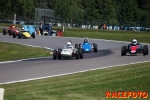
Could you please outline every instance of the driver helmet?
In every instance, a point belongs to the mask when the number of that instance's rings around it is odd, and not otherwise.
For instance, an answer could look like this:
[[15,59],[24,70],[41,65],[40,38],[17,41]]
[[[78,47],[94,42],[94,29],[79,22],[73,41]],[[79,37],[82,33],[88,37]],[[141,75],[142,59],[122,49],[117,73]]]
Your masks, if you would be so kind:
[[87,38],[85,38],[84,41],[84,43],[88,42]]
[[72,45],[72,41],[71,40],[67,41],[70,42]]
[[26,28],[22,27],[22,31],[26,30],[24,29]]
[[136,39],[133,39],[132,42],[132,44],[136,45],[138,42]]
[[15,25],[11,26],[14,28],[15,28]]
[[71,42],[67,42],[67,46],[71,46],[73,44]]

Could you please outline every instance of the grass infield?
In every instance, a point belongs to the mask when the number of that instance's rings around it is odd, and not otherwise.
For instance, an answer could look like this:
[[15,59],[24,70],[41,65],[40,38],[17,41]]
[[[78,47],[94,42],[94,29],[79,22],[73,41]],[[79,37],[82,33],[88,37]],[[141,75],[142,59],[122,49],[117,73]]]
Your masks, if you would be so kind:
[[0,42],[1,49],[0,50],[0,61],[16,60],[29,58],[42,57],[46,57],[50,56],[50,50],[47,50],[43,48],[34,47],[21,45],[19,44],[8,43],[4,42]]
[[150,32],[138,31],[106,31],[98,30],[82,29],[66,29],[65,33],[63,34],[67,37],[86,37],[100,39],[112,40],[123,41],[127,41],[131,42],[131,40],[135,38],[136,39],[140,42],[143,43],[150,43],[150,38],[149,40],[150,35]]
[[[149,93],[150,93],[150,88],[149,90],[150,85],[150,81],[149,76],[150,78],[150,63],[142,63],[140,64],[136,64],[124,66],[121,66],[109,68],[99,70],[91,71],[84,72],[76,74],[68,75],[57,77],[42,79],[37,80],[33,81],[24,82],[5,85],[0,85],[0,88],[4,88],[5,90],[5,97],[4,95],[5,100],[105,100],[106,98],[106,91],[115,92],[123,91],[124,92],[130,91],[131,92],[145,91]],[[131,97],[130,96],[130,100],[136,100]],[[118,99],[110,99],[113,100],[120,100]],[[149,100],[147,99],[142,99],[145,100]]]

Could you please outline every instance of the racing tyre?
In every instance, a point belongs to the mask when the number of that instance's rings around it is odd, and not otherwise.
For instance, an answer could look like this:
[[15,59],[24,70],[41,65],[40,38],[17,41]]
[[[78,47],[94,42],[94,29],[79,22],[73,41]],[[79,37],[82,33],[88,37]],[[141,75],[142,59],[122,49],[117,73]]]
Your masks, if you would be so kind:
[[9,32],[10,37],[13,33],[13,31],[11,29]]
[[97,48],[97,44],[93,43],[93,46],[94,52],[97,52],[98,46]]
[[125,54],[125,47],[124,45],[121,49],[121,56],[124,56]]
[[79,44],[79,48],[82,48],[81,45],[82,44]]
[[35,37],[35,33],[33,31],[32,36],[33,40]]
[[16,34],[17,33],[13,32],[13,38],[16,38]]
[[3,35],[6,35],[6,29],[3,29]]
[[147,56],[148,54],[148,45],[145,45],[146,53]]
[[77,44],[75,44],[75,48],[78,49],[79,47],[79,45]]
[[53,50],[53,59],[56,60],[57,58],[57,50]]
[[127,51],[128,50],[126,46],[124,46],[124,55],[126,55]]
[[146,46],[144,44],[143,49],[143,54],[145,57],[146,53]]
[[21,39],[22,36],[20,32],[18,35],[19,40],[20,39]]
[[82,49],[79,49],[79,54],[81,59],[83,59],[83,53]]
[[76,52],[76,59],[79,59],[80,58],[79,51],[78,49]]
[[59,49],[58,50],[58,59],[61,59],[61,51],[63,50]]

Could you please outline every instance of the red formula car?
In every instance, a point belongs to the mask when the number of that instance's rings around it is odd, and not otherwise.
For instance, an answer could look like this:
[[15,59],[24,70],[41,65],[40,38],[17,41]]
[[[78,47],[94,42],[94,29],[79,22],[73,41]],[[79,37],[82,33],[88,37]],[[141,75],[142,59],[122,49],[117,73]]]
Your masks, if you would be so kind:
[[8,33],[10,36],[14,34],[19,34],[19,30],[15,28],[17,27],[14,25],[11,26],[7,29],[9,30],[3,29],[3,35],[6,35]]
[[134,44],[130,44],[127,46],[123,46],[121,49],[121,55],[124,56],[128,54],[138,54],[143,53],[143,55],[148,55],[148,46],[146,45],[142,46],[141,44],[133,45]]

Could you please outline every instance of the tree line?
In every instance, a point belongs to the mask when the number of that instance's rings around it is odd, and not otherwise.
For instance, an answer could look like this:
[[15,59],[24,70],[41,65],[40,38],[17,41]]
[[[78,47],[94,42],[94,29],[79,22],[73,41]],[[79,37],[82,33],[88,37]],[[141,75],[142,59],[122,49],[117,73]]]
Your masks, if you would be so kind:
[[15,12],[18,16],[34,17],[35,12],[35,8],[39,8],[43,9],[46,8],[53,9],[55,17],[65,18],[65,22],[71,23],[70,22],[78,23],[80,24],[80,23],[93,24],[98,23],[96,24],[101,24],[105,23],[109,25],[114,25],[133,26],[143,26],[150,27],[150,0],[0,0],[0,19],[7,19],[9,15],[14,15]]

